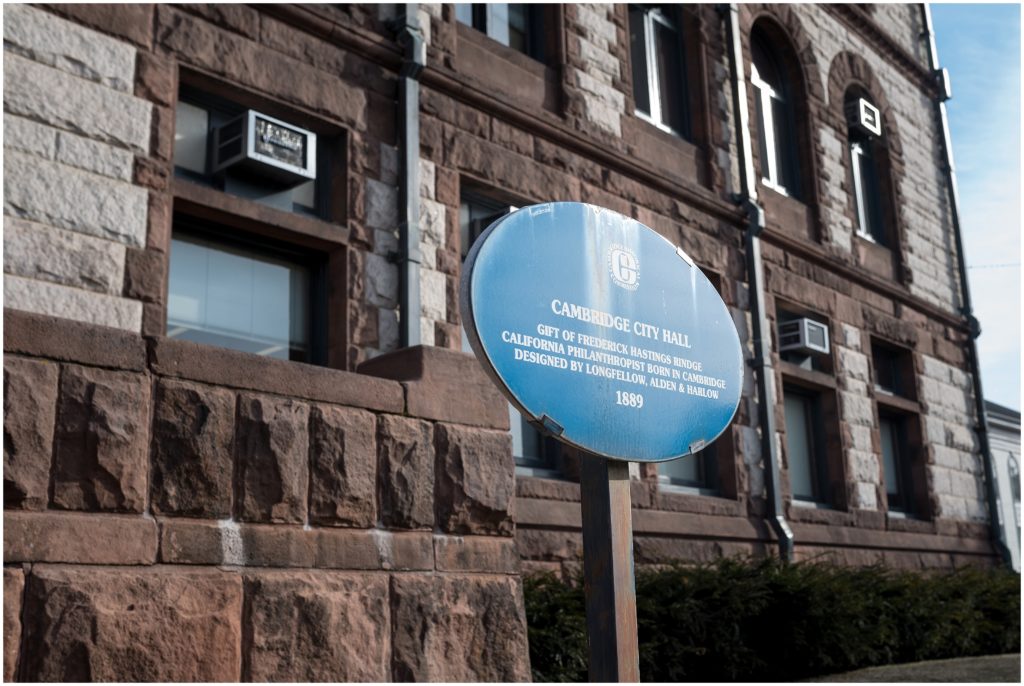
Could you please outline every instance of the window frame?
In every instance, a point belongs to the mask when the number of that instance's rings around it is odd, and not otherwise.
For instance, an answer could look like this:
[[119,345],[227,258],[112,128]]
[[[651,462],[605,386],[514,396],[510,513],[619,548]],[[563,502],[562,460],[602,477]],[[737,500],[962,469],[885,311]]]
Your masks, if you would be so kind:
[[[333,197],[337,185],[334,179],[341,161],[337,160],[339,141],[333,136],[323,131],[316,131],[316,168],[317,176],[314,181],[314,206],[310,207],[298,204],[292,199],[291,207],[287,209],[273,203],[265,203],[259,198],[237,193],[227,188],[228,176],[211,172],[211,138],[217,119],[232,118],[252,109],[285,121],[290,125],[302,128],[309,128],[305,122],[300,123],[292,121],[287,114],[281,115],[277,108],[265,108],[213,94],[184,81],[179,88],[178,96],[174,104],[175,119],[178,106],[183,103],[207,111],[206,152],[206,171],[202,173],[177,165],[172,153],[171,167],[173,176],[288,213],[332,223],[344,221],[344,204]],[[297,186],[287,190],[294,191]]]
[[[679,8],[673,7],[674,21],[663,12],[661,6],[631,6],[627,9],[629,13],[637,12],[642,14],[643,38],[645,61],[645,79],[647,88],[649,112],[644,112],[638,105],[634,95],[634,115],[644,121],[667,133],[689,141],[692,136],[692,125],[690,109],[690,88],[687,70],[687,59],[682,22],[683,18]],[[659,62],[658,58],[660,43],[656,38],[655,23],[674,31],[677,40],[674,45],[665,47],[666,51],[674,49],[678,53],[679,67],[680,110],[678,116],[681,126],[677,128],[672,126],[670,122],[664,120]],[[634,94],[638,68],[631,58],[631,74],[634,81]]]
[[[508,406],[510,426],[509,431],[513,441],[513,455],[517,474],[542,477],[556,477],[560,475],[560,463],[561,451],[557,440],[550,437],[533,424],[511,403],[506,400]],[[471,211],[468,229],[469,245],[460,245],[460,261],[464,261],[472,245],[492,222],[518,208],[514,203],[503,203],[479,192],[469,190],[461,193],[459,207],[460,231],[460,242],[463,234],[462,221],[463,206],[474,202],[486,210],[493,210],[493,214],[487,214],[473,218]],[[528,432],[536,436],[540,454],[539,456],[516,455],[517,431],[519,444],[524,445]],[[472,352],[469,348],[464,325],[460,325],[463,352]]]
[[808,458],[812,493],[810,497],[796,494],[792,478],[793,455],[789,441],[789,426],[786,427],[786,449],[790,491],[793,502],[800,505],[833,509],[832,486],[827,459],[821,393],[807,388],[784,381],[783,388],[783,412],[786,417],[785,405],[786,399],[795,398],[801,402],[807,434],[805,439],[810,448]]
[[[550,33],[545,26],[550,17],[550,13],[544,5],[535,3],[455,3],[453,9],[453,18],[455,22],[472,28],[498,44],[543,64],[547,64],[551,55],[555,52],[551,43]],[[525,42],[525,50],[512,46],[510,37],[511,23],[507,9],[511,5],[522,6],[526,13],[525,19],[526,27],[524,38]],[[505,28],[506,40],[502,40],[500,32],[493,30],[492,21],[495,16],[494,9],[499,4],[506,6]],[[467,22],[458,16],[460,6],[470,7],[471,21]]]
[[[286,360],[327,367],[328,331],[327,272],[329,261],[328,254],[267,236],[230,230],[226,227],[185,214],[176,212],[172,220],[171,241],[176,236],[186,235],[223,246],[288,261],[306,268],[309,272],[309,301],[306,306],[308,323],[309,354],[306,360]],[[169,336],[170,316],[169,303],[164,318],[164,335]],[[170,262],[173,254],[168,250],[168,300],[170,295]],[[236,348],[203,344],[225,349],[243,352]]]

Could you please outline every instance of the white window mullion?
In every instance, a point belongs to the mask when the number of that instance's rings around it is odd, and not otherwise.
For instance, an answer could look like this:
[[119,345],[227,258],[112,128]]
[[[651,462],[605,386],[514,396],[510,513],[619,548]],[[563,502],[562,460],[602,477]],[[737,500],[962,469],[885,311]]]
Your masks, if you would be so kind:
[[647,52],[648,74],[648,89],[651,120],[658,125],[662,125],[661,95],[659,89],[658,66],[654,23],[652,12],[644,12],[645,47]]
[[867,229],[866,214],[864,195],[865,190],[861,173],[861,158],[864,152],[859,144],[855,142],[850,145],[851,160],[853,179],[854,192],[858,221],[857,233],[862,237],[868,240],[874,240]]
[[776,145],[771,90],[763,85],[759,88],[761,101],[763,121],[761,123],[764,128],[764,135],[766,144],[768,181],[774,186],[779,186],[778,179],[778,158]]

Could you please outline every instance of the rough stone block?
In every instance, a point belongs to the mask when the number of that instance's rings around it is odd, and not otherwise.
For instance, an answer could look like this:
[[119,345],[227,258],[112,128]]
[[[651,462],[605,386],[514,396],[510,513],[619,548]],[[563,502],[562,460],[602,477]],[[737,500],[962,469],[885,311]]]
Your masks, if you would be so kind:
[[14,218],[8,217],[4,227],[4,269],[5,273],[111,294],[120,294],[123,278],[125,255],[125,245]]
[[5,155],[4,164],[5,184],[4,210],[6,214],[138,247],[145,245],[146,235],[148,198],[144,189],[28,155],[11,151]]
[[64,132],[57,134],[56,160],[67,165],[126,182],[132,182],[134,158],[132,152],[97,141]]
[[431,269],[421,268],[420,273],[421,307],[421,316],[438,321],[445,321],[447,316],[447,275]]
[[19,568],[5,568],[3,572],[3,651],[4,655],[3,678],[4,682],[9,683],[15,680],[22,628],[21,621],[22,600],[24,587],[24,572]]
[[10,149],[32,154],[47,159],[55,159],[57,130],[51,127],[19,117],[12,116],[5,114],[3,118],[5,135],[4,140],[4,147]]
[[68,509],[141,512],[145,506],[148,477],[148,461],[147,457],[150,391],[149,381],[145,375],[74,366],[65,367],[61,380],[55,446],[53,504]]
[[438,524],[442,530],[450,533],[511,535],[513,530],[512,508],[515,480],[510,435],[505,432],[483,430],[438,423],[435,428],[436,472],[436,495]]
[[505,682],[530,680],[525,614],[520,581],[514,577],[470,576],[432,576],[407,574],[391,576],[392,681],[454,681],[461,682],[494,681]]
[[375,440],[376,424],[374,415],[368,412],[331,406],[314,406],[310,418],[310,521],[318,524],[372,527],[377,520],[376,493],[377,460]]
[[434,535],[435,563],[438,571],[457,572],[517,573],[520,568],[520,559],[513,539],[482,536],[452,536]]
[[50,467],[57,397],[58,365],[48,362],[30,360],[4,355],[4,457],[3,468],[4,490],[4,508],[45,509],[47,505]]
[[232,488],[232,443],[234,427],[235,395],[229,390],[165,380],[161,380],[156,389],[152,436],[151,506],[155,512],[219,518],[230,516]]
[[22,677],[31,681],[239,681],[241,657],[242,582],[237,574],[222,571],[174,568],[111,569],[36,565],[26,583],[24,642]]
[[4,49],[79,77],[100,83],[110,88],[127,92],[131,90],[134,74],[136,49],[121,42],[28,5],[13,5],[4,11]]
[[140,565],[155,563],[157,549],[157,529],[155,520],[138,516],[57,512],[27,512],[7,511],[4,515],[4,562],[37,562]]
[[36,314],[67,319],[90,324],[137,332],[141,329],[143,307],[141,302],[66,286],[7,274],[4,278],[4,307]]
[[[144,153],[149,151],[152,104],[131,95],[114,90],[7,52],[4,62],[4,99],[5,111],[49,124],[84,136]],[[60,93],[62,97],[54,97],[54,93]]]
[[390,680],[390,628],[388,579],[386,575],[327,572],[275,572],[248,574],[244,580],[247,604],[245,662],[249,671],[242,678],[256,682],[386,682]]
[[308,484],[308,405],[296,401],[246,394],[239,397],[236,452],[241,488],[240,516],[242,520],[269,522],[301,522],[305,521]]
[[379,483],[381,518],[385,525],[402,528],[432,528],[434,523],[434,464],[431,426],[426,422],[389,415],[379,417],[377,436],[379,464]]
[[368,304],[383,308],[392,309],[397,308],[399,274],[397,265],[391,262],[386,258],[369,252],[365,257],[365,299]]

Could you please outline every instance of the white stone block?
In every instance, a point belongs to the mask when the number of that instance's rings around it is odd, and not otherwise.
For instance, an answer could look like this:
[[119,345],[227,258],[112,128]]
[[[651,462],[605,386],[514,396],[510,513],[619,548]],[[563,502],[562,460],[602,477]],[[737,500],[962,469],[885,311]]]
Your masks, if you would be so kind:
[[32,154],[50,160],[55,159],[57,130],[51,127],[19,117],[11,116],[5,114],[3,118],[4,126],[4,148]]
[[146,101],[8,53],[4,62],[4,107],[8,113],[26,117],[92,138],[144,153],[149,152],[152,105]]
[[869,368],[867,356],[865,354],[842,348],[838,348],[838,355],[841,373],[845,376],[856,380],[867,381],[869,378]]
[[398,182],[399,166],[399,160],[398,151],[396,147],[381,143],[380,146],[380,172],[381,182],[391,186],[396,186]]
[[592,76],[609,84],[620,77],[620,63],[607,49],[603,48],[584,38],[579,38],[580,55],[587,67],[588,71]]
[[428,317],[421,317],[420,319],[421,331],[421,344],[432,346],[436,345],[434,320]]
[[421,260],[421,265],[425,268],[432,270],[437,270],[437,247],[427,242],[420,242]]
[[4,158],[4,210],[6,214],[139,247],[145,244],[147,227],[148,195],[145,189],[16,152],[8,152]]
[[845,421],[851,424],[870,426],[874,426],[874,409],[871,400],[865,396],[848,392],[840,392],[842,411],[842,415]]
[[420,281],[421,315],[437,321],[445,321],[447,314],[447,279],[445,274],[431,269],[422,268],[420,272]]
[[396,230],[399,223],[398,192],[396,187],[371,179],[367,179],[365,200],[366,204],[366,222],[368,227],[389,230]]
[[366,302],[377,307],[393,309],[397,307],[399,278],[398,266],[381,256],[369,252],[365,256],[365,298]]
[[398,317],[396,310],[386,309],[378,309],[378,329],[379,345],[382,351],[391,351],[398,348],[400,338]]
[[142,314],[142,302],[7,274],[4,279],[4,305],[9,308],[137,332],[141,330]]
[[842,323],[843,345],[852,350],[861,351],[862,341],[861,330],[849,324]]
[[122,244],[8,217],[4,223],[4,271],[9,274],[67,285],[89,290],[119,295],[123,288],[125,248]]
[[378,255],[385,257],[392,253],[397,253],[398,249],[398,238],[395,231],[381,230],[377,228],[374,232],[374,243],[373,252]]
[[421,198],[420,203],[420,222],[421,240],[432,244],[440,248],[445,247],[446,221],[447,208],[442,204],[433,200]]
[[127,150],[65,132],[60,132],[57,137],[57,161],[101,175],[129,182],[133,180],[134,155]]
[[877,489],[874,483],[855,483],[855,498],[857,506],[862,509],[873,510],[877,510],[878,506]]
[[135,48],[123,42],[28,5],[6,5],[4,9],[4,49],[79,77],[100,83],[110,88],[129,93],[133,91],[136,53]]
[[931,476],[932,491],[937,494],[950,494],[953,492],[951,476],[953,472],[947,468],[935,465],[928,468]]
[[436,186],[435,182],[436,174],[435,162],[421,158],[419,161],[419,198],[427,198],[432,200],[436,198],[435,191]]
[[860,482],[876,484],[881,482],[881,477],[879,460],[873,453],[854,450],[848,451],[848,459],[851,469],[853,480]]

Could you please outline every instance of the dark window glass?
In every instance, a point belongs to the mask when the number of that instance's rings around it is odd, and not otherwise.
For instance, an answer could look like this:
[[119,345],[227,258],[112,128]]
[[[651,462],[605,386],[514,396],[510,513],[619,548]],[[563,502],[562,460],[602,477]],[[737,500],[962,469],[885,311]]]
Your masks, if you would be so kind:
[[824,486],[824,465],[821,453],[822,445],[818,434],[821,421],[817,398],[813,395],[786,388],[784,392],[784,403],[787,455],[791,490],[794,498],[808,501],[825,502],[827,490]]
[[[544,436],[526,420],[516,408],[509,403],[510,431],[513,443],[513,453],[517,466],[545,470],[556,469],[557,442]],[[461,254],[464,261],[473,244],[486,229],[496,220],[515,208],[481,196],[473,195],[463,197],[460,207],[460,222]],[[468,338],[463,327],[462,332],[462,349],[467,352],[471,350]]]
[[898,355],[891,350],[875,345],[872,348],[872,359],[875,375],[875,389],[894,395],[906,395],[901,378]]
[[544,61],[544,42],[543,7],[535,4],[489,3],[455,4],[456,20],[486,34],[487,36],[500,43],[540,61]]
[[658,470],[660,479],[665,483],[704,490],[717,491],[719,487],[717,453],[716,444],[712,444],[695,454],[667,462],[659,463]]
[[634,96],[637,110],[649,116],[651,111],[648,78],[647,49],[645,34],[645,12],[641,7],[631,6],[629,12],[631,60]]
[[762,32],[756,28],[751,36],[751,48],[753,65],[752,74],[757,122],[759,131],[761,174],[765,183],[793,197],[799,197],[799,174],[793,93],[775,52]]
[[631,6],[630,11],[630,43],[634,96],[637,111],[656,125],[684,137],[690,136],[687,102],[687,87],[683,62],[683,45],[677,8],[669,6]]
[[220,240],[209,236],[176,230],[172,238],[169,277],[167,336],[288,360],[313,361],[312,290],[313,270],[308,262],[291,258],[257,246]]
[[854,199],[856,207],[859,234],[883,245],[888,244],[882,209],[882,186],[880,180],[879,153],[876,143],[851,130],[850,135],[850,151],[853,180]]
[[883,472],[889,509],[898,512],[909,512],[911,508],[911,491],[912,485],[905,440],[904,419],[900,417],[881,415],[879,421],[881,443],[883,462]]

